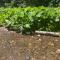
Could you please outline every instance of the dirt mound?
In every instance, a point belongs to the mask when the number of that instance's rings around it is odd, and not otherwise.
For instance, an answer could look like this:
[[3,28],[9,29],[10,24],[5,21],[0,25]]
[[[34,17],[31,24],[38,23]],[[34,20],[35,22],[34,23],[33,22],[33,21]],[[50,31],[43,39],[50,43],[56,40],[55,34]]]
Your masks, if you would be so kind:
[[1,27],[0,30],[0,60],[60,60],[60,37],[56,37],[41,35],[25,35],[17,34],[16,32],[10,31],[9,31],[3,27]]

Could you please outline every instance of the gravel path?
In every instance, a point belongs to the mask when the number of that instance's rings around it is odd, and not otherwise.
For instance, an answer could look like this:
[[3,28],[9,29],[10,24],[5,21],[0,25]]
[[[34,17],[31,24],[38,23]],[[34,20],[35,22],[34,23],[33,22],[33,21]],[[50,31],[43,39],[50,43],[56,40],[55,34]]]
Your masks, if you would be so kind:
[[0,60],[60,60],[60,37],[47,36],[43,35],[25,35],[17,34],[16,32],[10,31],[9,31],[3,27],[1,27],[0,30]]

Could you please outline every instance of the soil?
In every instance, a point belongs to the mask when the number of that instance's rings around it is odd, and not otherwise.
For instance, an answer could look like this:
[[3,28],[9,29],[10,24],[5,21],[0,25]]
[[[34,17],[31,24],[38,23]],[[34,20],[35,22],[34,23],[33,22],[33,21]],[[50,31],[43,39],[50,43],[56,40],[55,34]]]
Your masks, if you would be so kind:
[[60,37],[49,36],[43,35],[33,34],[35,35],[21,35],[20,33],[12,32],[14,31],[9,31],[3,27],[0,27],[0,60],[60,60]]

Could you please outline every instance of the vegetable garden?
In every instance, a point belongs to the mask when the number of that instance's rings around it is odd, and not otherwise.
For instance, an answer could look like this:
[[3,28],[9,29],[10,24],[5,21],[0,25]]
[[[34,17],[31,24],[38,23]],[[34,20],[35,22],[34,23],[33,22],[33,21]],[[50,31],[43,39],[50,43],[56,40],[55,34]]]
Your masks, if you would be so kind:
[[1,0],[0,3],[0,60],[60,60],[60,1],[58,0]]

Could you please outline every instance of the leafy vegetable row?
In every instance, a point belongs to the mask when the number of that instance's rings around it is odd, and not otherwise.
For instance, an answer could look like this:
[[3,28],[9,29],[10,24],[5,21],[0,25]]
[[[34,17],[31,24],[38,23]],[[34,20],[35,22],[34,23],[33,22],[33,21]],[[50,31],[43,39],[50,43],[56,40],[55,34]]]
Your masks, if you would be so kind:
[[27,32],[35,32],[33,31],[38,30],[51,31],[60,31],[60,8],[54,8],[40,7],[27,7],[25,8],[0,8],[0,26],[4,26],[11,30],[15,30],[15,31],[19,32],[23,31],[24,33]]

